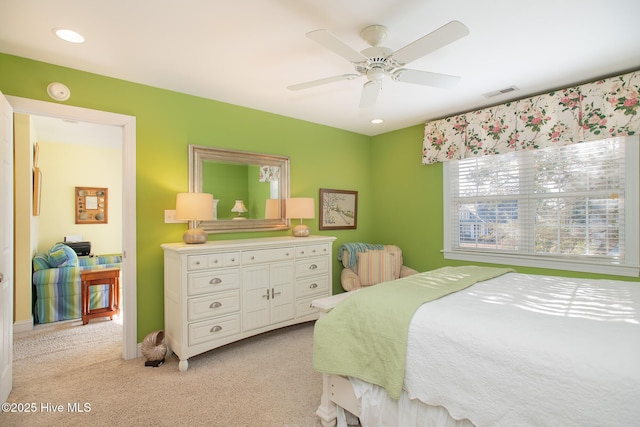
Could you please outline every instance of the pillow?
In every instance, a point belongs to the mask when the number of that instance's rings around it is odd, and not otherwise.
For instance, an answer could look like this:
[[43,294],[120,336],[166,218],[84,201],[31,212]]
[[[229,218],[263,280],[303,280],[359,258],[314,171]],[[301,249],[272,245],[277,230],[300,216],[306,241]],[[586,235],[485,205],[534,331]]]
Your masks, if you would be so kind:
[[397,279],[399,273],[396,268],[396,260],[395,254],[384,251],[369,251],[358,253],[358,274],[362,286],[368,286],[387,281]]
[[73,249],[66,245],[62,244],[55,244],[49,251],[48,256],[49,260],[49,264],[53,267],[69,267],[78,266],[78,258],[76,253]]

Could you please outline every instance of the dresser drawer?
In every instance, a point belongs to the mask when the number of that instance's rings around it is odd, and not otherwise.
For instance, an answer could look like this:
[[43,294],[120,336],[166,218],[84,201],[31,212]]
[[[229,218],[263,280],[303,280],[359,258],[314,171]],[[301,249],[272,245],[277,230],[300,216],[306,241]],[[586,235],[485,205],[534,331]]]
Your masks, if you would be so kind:
[[207,342],[211,342],[240,333],[241,329],[240,324],[240,314],[235,314],[233,315],[227,316],[208,321],[193,323],[189,324],[189,345],[195,345]]
[[329,244],[319,244],[315,245],[297,246],[296,249],[296,259],[318,256],[326,255],[330,255],[329,250]]
[[248,265],[278,261],[291,260],[294,258],[294,251],[293,247],[287,247],[285,248],[259,250],[242,251],[242,261],[243,265]]
[[239,269],[220,269],[216,270],[212,270],[195,273],[189,273],[187,281],[187,292],[189,296],[234,289],[238,289],[240,281],[239,277]]
[[317,297],[309,297],[296,301],[296,316],[299,317],[318,313],[319,314],[320,310],[312,306],[312,301]]
[[188,270],[198,270],[222,267],[230,267],[240,265],[240,252],[229,252],[227,253],[215,253],[211,254],[189,255],[187,258],[187,262]]
[[211,296],[192,298],[188,300],[188,321],[193,321],[202,320],[239,311],[240,305],[240,294],[238,290],[220,293],[213,296]]
[[295,263],[296,277],[304,277],[314,275],[326,274],[328,272],[328,268],[329,262],[328,257],[319,257],[315,258],[312,258],[300,260]]
[[326,274],[325,276],[314,277],[302,279],[297,280],[295,285],[296,297],[297,298],[303,297],[311,295],[317,295],[320,293],[327,294],[329,289],[329,280]]

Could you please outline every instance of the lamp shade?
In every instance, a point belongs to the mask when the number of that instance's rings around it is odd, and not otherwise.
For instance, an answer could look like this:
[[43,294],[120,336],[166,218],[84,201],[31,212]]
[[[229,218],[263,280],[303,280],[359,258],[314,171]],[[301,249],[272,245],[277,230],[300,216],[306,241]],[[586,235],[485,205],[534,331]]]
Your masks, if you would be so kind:
[[315,218],[314,198],[287,198],[286,201],[286,218],[307,219],[311,219]]
[[232,209],[231,210],[232,212],[236,212],[240,213],[247,212],[247,209],[244,204],[242,200],[236,200],[234,205]]
[[188,193],[178,193],[176,199],[176,219],[182,220],[199,221],[212,220],[214,219],[213,210],[213,194],[190,192]]
[[280,199],[273,199],[269,198],[271,199],[266,199],[265,212],[265,219],[276,219],[280,218]]

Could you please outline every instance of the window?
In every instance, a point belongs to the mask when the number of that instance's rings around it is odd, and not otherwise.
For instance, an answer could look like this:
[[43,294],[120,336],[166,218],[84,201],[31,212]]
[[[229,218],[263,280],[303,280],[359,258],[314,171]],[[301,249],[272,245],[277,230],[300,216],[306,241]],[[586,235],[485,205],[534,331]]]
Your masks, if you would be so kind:
[[444,163],[445,258],[452,259],[631,276],[637,277],[639,268],[638,227],[638,170],[639,162],[638,137],[610,139],[534,150],[524,150],[498,155],[469,158]]

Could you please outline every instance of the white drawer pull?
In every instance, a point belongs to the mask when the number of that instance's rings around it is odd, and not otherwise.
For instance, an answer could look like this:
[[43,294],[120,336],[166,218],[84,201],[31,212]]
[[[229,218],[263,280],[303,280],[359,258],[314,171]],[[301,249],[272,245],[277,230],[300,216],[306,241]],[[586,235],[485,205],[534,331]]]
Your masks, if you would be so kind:
[[301,254],[304,255],[305,253],[304,249],[303,251],[302,249]]
[[211,310],[212,309],[218,308],[222,306],[222,303],[215,301],[217,302],[213,302],[210,306]]
[[214,264],[217,264],[218,262],[217,258],[215,261],[214,259]]
[[311,264],[309,267],[310,270],[314,270],[318,268],[319,267],[315,264]]
[[196,261],[195,264],[196,265],[200,265],[200,261]]
[[313,283],[311,284],[310,284],[309,288],[312,289],[314,289],[318,287],[317,283]]
[[231,258],[231,262],[235,262],[235,258]]
[[222,280],[221,279],[216,277],[216,278],[211,279],[209,283],[213,285],[222,283]]
[[210,331],[210,332],[215,333],[213,332],[218,332],[222,330],[222,327],[218,325],[217,325],[213,327],[212,327]]

